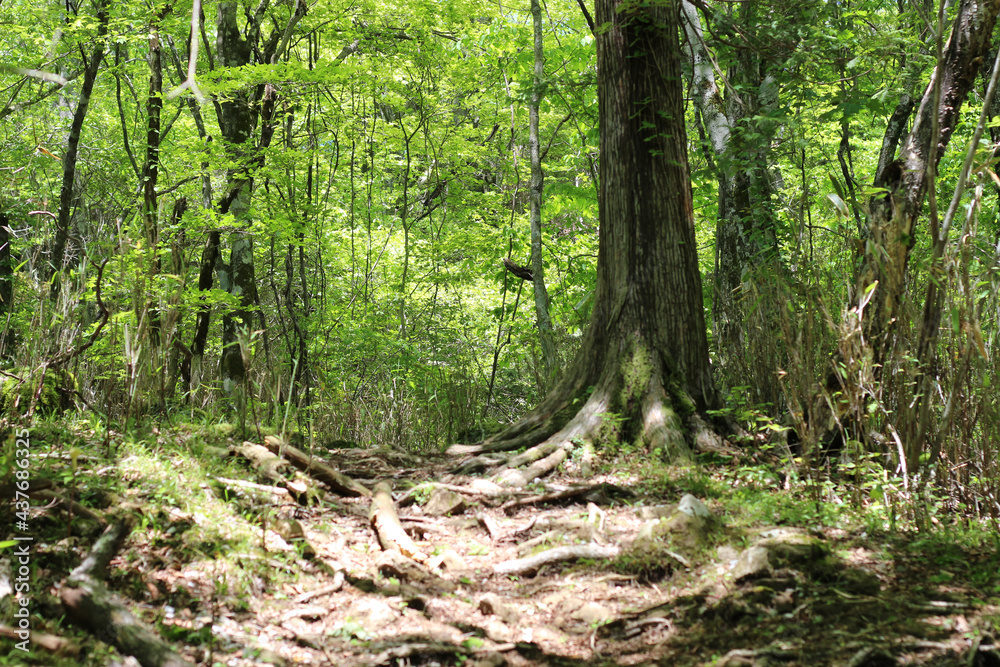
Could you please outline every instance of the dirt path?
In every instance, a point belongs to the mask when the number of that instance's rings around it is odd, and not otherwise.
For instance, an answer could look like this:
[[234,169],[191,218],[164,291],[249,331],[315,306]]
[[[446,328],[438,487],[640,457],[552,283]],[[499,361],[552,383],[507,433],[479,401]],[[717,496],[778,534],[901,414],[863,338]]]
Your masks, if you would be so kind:
[[[196,509],[168,508],[155,534],[139,527],[113,565],[109,586],[130,599],[132,610],[196,664],[248,665],[705,665],[999,665],[1000,577],[981,574],[999,569],[996,549],[985,546],[945,549],[941,542],[868,535],[860,529],[782,525],[741,525],[724,493],[705,493],[697,502],[709,515],[695,522],[679,505],[686,490],[675,485],[652,486],[620,474],[579,479],[574,468],[523,491],[498,490],[481,478],[451,474],[455,459],[338,449],[325,458],[339,470],[371,488],[377,480],[391,481],[399,520],[419,551],[419,558],[383,550],[370,520],[371,499],[326,496],[319,502],[272,501],[267,511],[243,498],[262,527],[260,553],[227,554],[251,573],[236,591],[229,573],[210,560],[195,561],[191,555],[208,548],[184,537],[203,520]],[[615,558],[561,560],[514,575],[496,573],[499,565],[561,547],[583,545],[619,551]],[[63,550],[62,562],[72,565],[72,551]],[[130,487],[150,502],[145,486]],[[246,481],[261,482],[248,471]]]

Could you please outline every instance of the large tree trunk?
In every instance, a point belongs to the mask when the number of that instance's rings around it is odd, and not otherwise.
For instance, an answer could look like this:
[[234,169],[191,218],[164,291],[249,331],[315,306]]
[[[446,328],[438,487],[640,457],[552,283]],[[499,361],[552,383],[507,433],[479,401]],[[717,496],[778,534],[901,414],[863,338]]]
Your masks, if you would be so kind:
[[[874,198],[870,203],[871,213],[863,260],[856,277],[854,301],[855,310],[861,313],[862,331],[876,369],[880,368],[892,343],[893,323],[900,314],[900,305],[904,296],[908,259],[916,238],[916,225],[929,184],[929,177],[933,174],[955,128],[961,107],[974,81],[989,47],[991,34],[1000,8],[1000,0],[963,0],[954,19],[952,33],[942,57],[923,96],[911,131],[904,143],[898,159],[879,175],[880,185],[889,190],[888,194]],[[937,86],[941,97],[935,105]]]
[[[221,214],[231,213],[238,222],[244,223],[248,216],[254,188],[254,172],[264,166],[264,153],[271,143],[274,131],[273,123],[277,98],[276,86],[262,83],[252,90],[239,89],[217,105],[219,125],[230,153],[238,167],[228,173],[228,191],[219,206]],[[231,257],[226,289],[240,300],[238,310],[223,317],[223,350],[220,366],[224,389],[228,392],[238,388],[242,392],[246,371],[245,348],[252,329],[251,308],[259,303],[254,272],[253,234],[241,229],[231,234]],[[292,30],[306,12],[306,4],[297,2],[284,30],[275,29],[265,41],[260,39],[261,25],[267,3],[261,4],[246,26],[245,35],[240,32],[237,19],[237,2],[225,0],[219,4],[217,26],[217,55],[223,67],[244,67],[256,61],[274,64],[287,47]],[[255,147],[250,141],[259,123],[260,129],[259,141]]]
[[631,440],[671,458],[689,457],[684,418],[698,411],[719,406],[709,361],[695,238],[687,156],[678,34],[679,1],[650,5],[621,0],[598,0],[596,22],[609,28],[598,32],[597,41],[601,142],[599,213],[601,222],[594,312],[580,351],[564,378],[533,412],[479,448],[452,448],[456,452],[505,450],[546,440],[557,446],[576,440]]
[[[225,393],[241,390],[246,371],[239,336],[240,330],[248,332],[251,325],[248,309],[252,304],[251,300],[253,285],[244,281],[253,277],[253,238],[246,231],[238,230],[230,235],[231,251],[229,267],[232,271],[220,273],[220,287],[238,298],[241,307],[223,316],[223,349],[219,365]],[[250,104],[249,89],[238,89],[220,102],[217,107],[219,125],[228,150],[236,165],[228,174],[228,191],[220,208],[222,213],[231,213],[239,225],[245,224],[253,189],[253,180],[247,174],[250,144],[256,125],[257,117]],[[247,40],[240,32],[237,21],[237,3],[232,0],[225,0],[219,4],[217,24],[217,54],[222,67],[243,67],[251,62],[256,41]],[[258,27],[249,28],[255,33]]]

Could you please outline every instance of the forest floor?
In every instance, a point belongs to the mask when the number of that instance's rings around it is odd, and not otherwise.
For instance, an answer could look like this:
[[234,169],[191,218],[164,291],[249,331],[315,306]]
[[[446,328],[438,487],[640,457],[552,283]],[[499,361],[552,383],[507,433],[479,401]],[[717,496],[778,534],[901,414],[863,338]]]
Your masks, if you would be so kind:
[[[131,531],[108,568],[107,586],[137,617],[194,665],[511,665],[1000,665],[1000,539],[994,527],[946,515],[929,516],[929,530],[908,530],[873,499],[889,497],[885,490],[830,482],[807,487],[766,456],[709,457],[690,468],[663,467],[638,451],[599,461],[586,477],[572,457],[559,472],[524,489],[499,491],[482,477],[453,474],[456,459],[386,450],[313,448],[313,454],[369,488],[388,480],[394,491],[394,511],[418,550],[408,555],[383,550],[370,518],[372,498],[338,496],[318,487],[296,500],[226,448],[240,445],[229,429],[177,426],[114,446],[115,435],[50,424],[31,429],[33,478],[55,480],[48,501],[32,500],[28,524],[32,537],[31,630],[64,639],[49,650],[36,643],[25,654],[14,639],[0,636],[0,664],[83,665],[138,664],[66,618],[58,597],[65,578],[87,554],[107,522],[131,515]],[[14,623],[13,558],[0,548],[0,634]],[[510,561],[581,544],[599,547],[592,558],[564,559],[520,570]],[[69,500],[95,511],[103,522],[68,515]],[[0,526],[13,525],[14,503],[5,503]]]

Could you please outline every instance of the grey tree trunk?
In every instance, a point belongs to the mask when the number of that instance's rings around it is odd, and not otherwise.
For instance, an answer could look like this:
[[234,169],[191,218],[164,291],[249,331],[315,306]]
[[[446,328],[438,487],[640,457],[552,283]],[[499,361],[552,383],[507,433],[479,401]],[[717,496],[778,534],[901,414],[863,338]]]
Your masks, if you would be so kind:
[[[248,310],[252,304],[253,284],[244,282],[253,278],[253,239],[247,232],[240,230],[230,234],[230,268],[219,273],[220,287],[238,298],[240,307],[223,317],[223,345],[220,368],[224,391],[229,393],[242,388],[246,370],[238,334],[249,330],[251,325]],[[232,214],[239,225],[245,225],[253,187],[252,179],[246,176],[246,164],[250,158],[250,141],[256,126],[257,116],[251,108],[249,90],[241,89],[233,92],[217,104],[219,126],[231,157],[238,166],[230,170],[228,177],[228,191],[221,212]],[[224,0],[219,4],[217,19],[217,54],[221,67],[239,67],[248,65],[251,61],[254,44],[243,37],[237,23],[237,3],[232,0]],[[250,25],[250,32],[257,31]]]
[[531,263],[536,320],[542,353],[543,369],[543,390],[550,388],[556,379],[557,359],[549,308],[549,298],[544,279],[544,268],[542,254],[542,232],[541,211],[544,177],[541,164],[539,133],[539,107],[545,91],[542,22],[540,0],[531,0],[531,11],[533,19],[534,47],[534,86],[529,108],[529,149],[531,166],[530,207]]
[[151,25],[148,46],[149,85],[146,105],[147,119],[146,156],[141,176],[142,201],[140,214],[146,238],[146,274],[147,280],[145,294],[139,294],[134,305],[139,328],[138,338],[144,341],[145,353],[138,374],[134,406],[136,413],[141,414],[150,403],[151,398],[161,410],[164,405],[164,365],[162,361],[161,334],[161,321],[155,281],[161,270],[159,253],[158,196],[157,187],[160,161],[162,94],[162,51],[159,32],[159,26],[169,10],[167,5],[160,10]]
[[[220,214],[231,213],[242,228],[231,234],[229,272],[219,276],[228,279],[227,290],[239,299],[239,308],[223,317],[223,349],[220,367],[224,390],[242,389],[246,373],[247,343],[252,327],[251,308],[259,303],[254,272],[254,238],[245,228],[254,188],[253,173],[264,165],[264,151],[269,147],[274,131],[273,121],[277,98],[275,86],[263,83],[251,89],[236,90],[216,105],[220,129],[230,155],[236,165],[228,174],[228,190],[219,205]],[[241,67],[256,62],[273,64],[288,45],[292,30],[305,13],[307,5],[297,1],[284,29],[275,28],[266,40],[261,40],[261,26],[265,18],[266,2],[257,7],[248,20],[244,34],[240,32],[237,17],[238,4],[233,0],[223,0],[219,5],[217,19],[217,54],[221,67]],[[260,134],[257,144],[253,145],[252,138],[259,124]]]

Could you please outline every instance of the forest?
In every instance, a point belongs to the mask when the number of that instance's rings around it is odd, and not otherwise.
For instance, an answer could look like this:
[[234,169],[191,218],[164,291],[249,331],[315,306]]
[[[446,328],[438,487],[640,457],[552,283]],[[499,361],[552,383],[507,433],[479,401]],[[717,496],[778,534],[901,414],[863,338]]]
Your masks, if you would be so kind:
[[0,665],[233,666],[851,665],[1000,665],[1000,97],[1000,0],[197,0],[0,1]]

